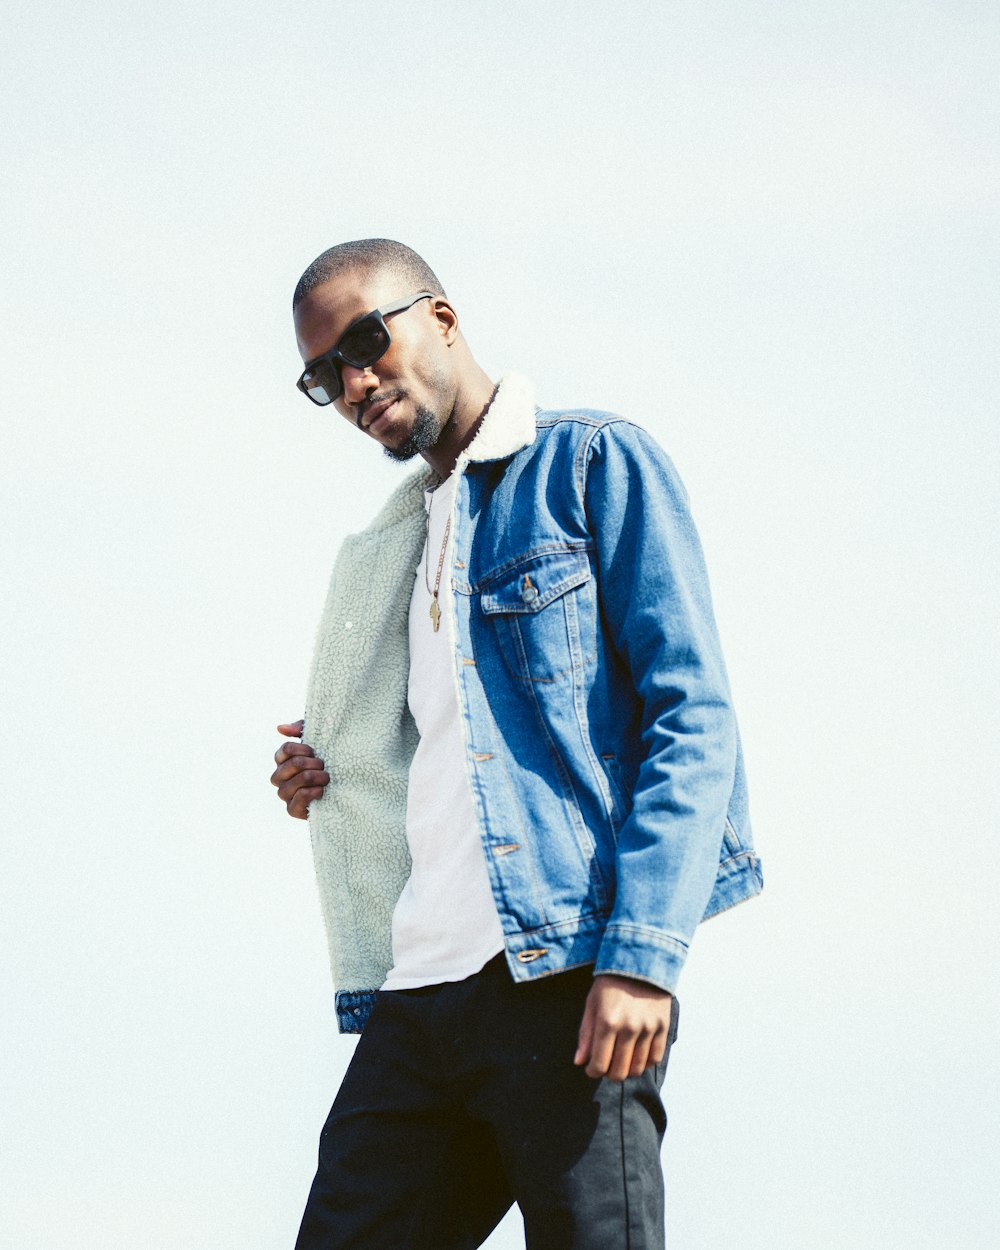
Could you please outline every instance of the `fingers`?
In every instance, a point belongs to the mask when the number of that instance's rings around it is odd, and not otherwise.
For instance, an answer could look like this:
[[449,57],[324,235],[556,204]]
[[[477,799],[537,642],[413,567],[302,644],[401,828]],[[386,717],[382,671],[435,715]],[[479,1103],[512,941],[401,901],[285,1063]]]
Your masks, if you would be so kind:
[[[311,748],[303,747],[298,749],[296,754],[281,761],[269,779],[280,791],[291,782],[293,790],[302,784],[325,784],[329,781],[324,762],[316,757]],[[304,783],[301,778],[307,779]]]
[[578,1066],[587,1064],[591,1057],[593,1043],[594,1025],[594,1016],[592,995],[588,995],[578,1037],[578,1044],[573,1063]]
[[590,1057],[585,1069],[587,1075],[595,1079],[603,1077],[620,1082],[630,1075],[640,1075],[645,1069],[649,1050],[650,1036],[648,1032],[627,1021],[619,1022],[613,1019],[596,1021]]
[[282,724],[277,725],[277,731],[287,737],[301,738],[304,727],[304,720],[301,719],[295,722]]
[[627,1077],[640,1075],[655,1061],[652,1057],[653,1032],[647,1028],[636,1028],[628,1024],[597,1029],[590,1059],[585,1069],[587,1075],[593,1078],[605,1077],[615,1081],[624,1081]]
[[[599,1021],[595,1026],[589,1061],[585,1068],[587,1075],[595,1079],[605,1076],[611,1076],[618,1036],[616,1030]],[[622,1058],[622,1052],[619,1048],[619,1066]]]
[[325,771],[302,773],[285,784],[278,787],[278,796],[285,803],[289,815],[302,819],[307,819],[309,804],[322,796],[329,781],[329,776]]
[[670,1017],[670,994],[621,978],[598,976],[588,996],[574,1062],[585,1067],[587,1076],[621,1081],[630,1076],[638,1076],[650,1066],[661,1061],[665,1053]]
[[[624,1054],[620,1057],[626,1076],[639,1076],[653,1062],[651,1058],[652,1038],[647,1032],[643,1032],[634,1039],[631,1054],[626,1058]],[[617,1072],[616,1060],[612,1061],[612,1071]],[[624,1079],[614,1075],[611,1079]]]
[[652,1066],[662,1062],[666,1054],[669,1032],[669,1023],[667,1029],[661,1031],[657,1031],[650,1045],[647,1062],[647,1066]]
[[295,818],[304,820],[308,818],[309,805],[314,800],[322,797],[325,787],[309,787],[298,790],[294,796],[287,804],[287,810],[289,815]]
[[278,765],[296,756],[314,756],[313,748],[305,744],[294,742],[289,742],[283,743],[275,753],[274,759]]
[[302,743],[286,743],[275,753],[275,760],[278,766],[271,775],[270,781],[277,789],[279,798],[284,802],[290,815],[300,819],[307,818],[309,805],[312,801],[321,797],[330,779],[323,760],[316,757],[312,748]]

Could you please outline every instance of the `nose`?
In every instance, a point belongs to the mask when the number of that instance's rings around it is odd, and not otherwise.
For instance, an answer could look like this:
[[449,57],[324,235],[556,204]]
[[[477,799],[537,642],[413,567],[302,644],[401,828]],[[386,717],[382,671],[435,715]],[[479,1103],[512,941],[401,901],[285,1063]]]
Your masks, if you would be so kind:
[[378,378],[372,373],[370,366],[362,369],[346,364],[341,364],[341,376],[343,392],[343,399],[348,406],[355,408],[379,386]]

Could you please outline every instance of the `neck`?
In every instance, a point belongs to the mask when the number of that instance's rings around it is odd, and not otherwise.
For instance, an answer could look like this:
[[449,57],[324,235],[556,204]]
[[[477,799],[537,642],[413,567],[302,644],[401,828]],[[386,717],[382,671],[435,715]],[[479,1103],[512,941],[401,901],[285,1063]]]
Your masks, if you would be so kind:
[[423,457],[441,479],[447,478],[453,470],[459,456],[474,438],[484,418],[497,386],[478,365],[474,365],[467,380],[461,386],[450,416],[442,429],[440,437],[433,447],[422,453]]

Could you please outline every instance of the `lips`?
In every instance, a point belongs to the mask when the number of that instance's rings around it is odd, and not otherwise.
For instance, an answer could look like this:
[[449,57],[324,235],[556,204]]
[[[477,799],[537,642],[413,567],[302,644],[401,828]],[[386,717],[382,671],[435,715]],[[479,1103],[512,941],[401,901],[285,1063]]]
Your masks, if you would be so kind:
[[402,396],[394,395],[366,405],[361,414],[359,423],[366,432],[377,432],[376,427],[383,426],[388,423],[384,420],[390,414],[395,405]]

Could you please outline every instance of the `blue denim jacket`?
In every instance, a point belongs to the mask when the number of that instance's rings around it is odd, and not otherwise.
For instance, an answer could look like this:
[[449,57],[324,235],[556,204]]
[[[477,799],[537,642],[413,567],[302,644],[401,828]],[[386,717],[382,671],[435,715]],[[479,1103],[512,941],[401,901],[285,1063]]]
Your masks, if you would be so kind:
[[[455,468],[461,474],[452,513],[455,677],[466,741],[466,760],[511,975],[524,981],[586,963],[674,990],[698,922],[761,891],[763,875],[752,847],[742,755],[699,542],[683,486],[667,456],[647,433],[620,417],[589,410],[536,412],[523,379],[506,377],[482,428]],[[339,983],[338,1016],[344,1030],[362,1026],[378,979],[364,986]],[[415,488],[388,530],[398,549],[408,514],[423,506]],[[403,563],[410,579],[400,611],[382,629],[404,628],[415,559]],[[315,743],[325,754],[336,789],[337,746],[321,731]],[[306,720],[312,734],[322,701],[312,694]],[[398,754],[403,782],[415,739]],[[406,861],[388,915],[406,876]]]

